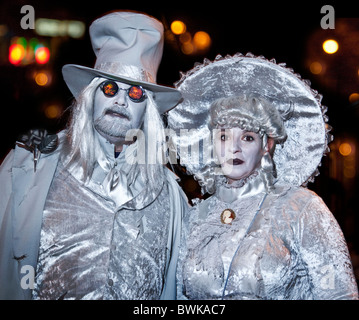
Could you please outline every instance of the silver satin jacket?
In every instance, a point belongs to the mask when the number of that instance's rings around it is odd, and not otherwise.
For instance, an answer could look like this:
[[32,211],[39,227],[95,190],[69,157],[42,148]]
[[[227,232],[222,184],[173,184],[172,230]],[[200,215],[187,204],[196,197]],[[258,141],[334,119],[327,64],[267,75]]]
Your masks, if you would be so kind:
[[[259,176],[241,188],[218,187],[216,194],[204,201],[200,202],[186,215],[177,274],[179,299],[306,299],[358,299],[358,291],[346,243],[337,222],[322,200],[314,193],[304,188],[278,184],[273,192],[267,193]],[[230,225],[221,222],[220,216],[224,209],[232,209],[236,216]]]
[[[166,169],[164,183],[157,188],[156,192],[148,192],[139,179],[131,187],[132,195],[125,197],[121,192],[117,205],[99,186],[110,169],[97,167],[89,184],[83,184],[66,170],[60,170],[61,162],[58,157],[61,146],[54,153],[41,155],[35,174],[32,153],[18,146],[10,152],[0,167],[0,299],[31,299],[33,294],[38,299],[175,299],[176,285],[175,280],[176,266],[182,219],[182,214],[188,207],[186,196],[177,184],[175,175]],[[30,270],[37,270],[34,290],[29,286]],[[63,131],[59,135],[60,140],[65,136]]]

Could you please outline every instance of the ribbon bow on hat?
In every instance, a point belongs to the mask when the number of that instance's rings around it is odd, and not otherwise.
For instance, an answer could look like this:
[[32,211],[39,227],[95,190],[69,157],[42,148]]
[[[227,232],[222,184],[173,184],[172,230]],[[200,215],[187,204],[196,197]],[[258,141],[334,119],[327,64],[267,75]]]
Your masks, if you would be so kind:
[[96,62],[94,68],[71,64],[64,66],[62,70],[65,82],[76,99],[78,98],[82,90],[96,77],[100,77],[126,83],[132,85],[139,85],[152,92],[160,113],[163,113],[175,107],[181,100],[181,93],[177,90],[173,88],[156,84],[156,77],[158,68],[162,58],[163,48],[163,25],[157,20],[147,15],[139,13],[118,11],[108,14],[94,21],[91,25],[89,31],[93,49],[96,55]]

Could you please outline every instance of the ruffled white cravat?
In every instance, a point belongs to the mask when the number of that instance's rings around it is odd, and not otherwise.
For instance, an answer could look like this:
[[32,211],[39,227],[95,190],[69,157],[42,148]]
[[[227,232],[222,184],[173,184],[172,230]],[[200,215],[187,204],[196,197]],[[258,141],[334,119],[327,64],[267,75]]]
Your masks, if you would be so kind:
[[133,195],[129,187],[126,173],[121,170],[116,163],[115,163],[106,176],[102,184],[103,188],[106,193],[115,203],[117,208],[118,208],[123,204],[127,202],[133,198]]
[[115,202],[117,209],[135,197],[135,195],[128,180],[128,174],[135,157],[134,155],[137,149],[135,143],[128,146],[124,145],[122,151],[116,159],[114,155],[114,146],[101,137],[99,137],[101,145],[105,154],[105,156],[99,158],[98,162],[100,166],[107,174],[102,182],[102,186],[105,193],[108,196]]
[[160,175],[162,171],[158,170],[158,183],[154,186],[146,181],[146,171],[150,165],[137,164],[138,148],[137,141],[130,145],[124,145],[122,151],[116,159],[114,153],[114,145],[108,142],[102,137],[99,136],[100,143],[104,154],[97,159],[98,165],[95,169],[93,177],[101,187],[103,193],[115,203],[116,207],[116,211],[123,207],[135,210],[140,210],[148,205],[157,198],[163,187],[164,180]]

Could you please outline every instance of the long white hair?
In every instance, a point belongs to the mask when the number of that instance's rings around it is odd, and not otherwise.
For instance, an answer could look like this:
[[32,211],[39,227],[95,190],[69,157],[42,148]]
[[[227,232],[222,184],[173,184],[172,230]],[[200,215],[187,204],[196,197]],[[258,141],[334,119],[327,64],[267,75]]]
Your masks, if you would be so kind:
[[[105,156],[98,138],[98,134],[93,124],[94,96],[97,88],[103,82],[103,78],[94,78],[90,84],[83,90],[81,94],[73,104],[71,109],[72,113],[68,125],[66,138],[61,152],[61,158],[66,168],[70,170],[77,169],[81,169],[84,182],[91,177],[96,164],[99,158]],[[140,146],[145,146],[146,150],[137,150],[137,152],[146,152],[146,161],[151,150],[148,150],[149,132],[152,134],[151,138],[155,137],[156,141],[157,150],[165,145],[165,139],[163,123],[157,108],[151,92],[145,91],[148,98],[143,123],[140,129],[144,132],[144,135],[139,135],[137,139],[145,139],[145,141],[138,141]],[[164,167],[161,162],[149,164],[143,164],[134,163],[129,173],[129,179],[134,179],[140,173],[145,183],[151,186],[158,186],[164,178]]]

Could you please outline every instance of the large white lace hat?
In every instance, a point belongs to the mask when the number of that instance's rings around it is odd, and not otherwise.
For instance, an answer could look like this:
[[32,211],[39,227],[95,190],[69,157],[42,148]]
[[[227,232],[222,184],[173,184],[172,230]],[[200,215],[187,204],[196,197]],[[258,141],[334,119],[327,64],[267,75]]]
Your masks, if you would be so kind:
[[[193,69],[182,75],[181,79],[174,85],[181,92],[184,99],[182,103],[168,113],[168,126],[177,133],[174,139],[181,160],[190,174],[194,174],[203,168],[206,164],[201,155],[193,155],[196,149],[190,146],[201,146],[210,133],[208,128],[209,118],[209,109],[212,103],[219,98],[251,93],[259,95],[272,103],[280,113],[288,112],[288,107],[292,108],[290,118],[284,122],[285,127],[288,137],[282,146],[278,145],[273,158],[276,165],[278,179],[283,182],[289,183],[293,185],[306,185],[309,181],[313,181],[315,176],[319,174],[318,167],[321,163],[322,155],[329,151],[328,143],[332,141],[332,137],[329,133],[331,127],[327,124],[326,107],[321,105],[322,96],[310,87],[310,82],[303,79],[282,63],[277,64],[274,59],[268,60],[261,56],[235,54],[237,55],[224,57],[219,56],[212,62],[206,59],[203,64],[196,65]],[[180,135],[180,129],[189,130],[186,135]],[[193,159],[200,159],[200,161],[193,161]]]

